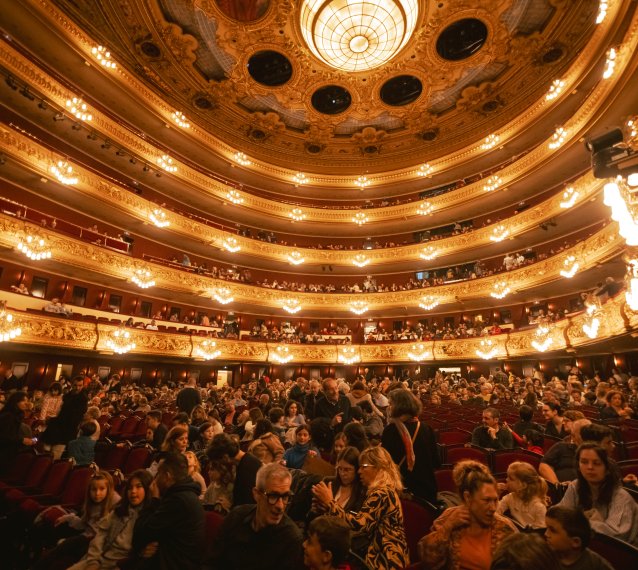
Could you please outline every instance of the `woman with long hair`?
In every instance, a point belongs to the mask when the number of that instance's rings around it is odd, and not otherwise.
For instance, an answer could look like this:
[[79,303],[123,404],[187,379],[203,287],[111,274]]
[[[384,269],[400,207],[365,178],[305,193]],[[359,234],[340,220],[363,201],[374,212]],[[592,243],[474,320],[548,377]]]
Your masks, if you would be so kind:
[[30,404],[27,394],[21,391],[13,393],[8,399],[4,407],[0,412],[0,476],[9,468],[20,451],[32,446],[38,441],[28,436],[28,428],[23,423],[24,415]]
[[596,442],[585,442],[576,450],[577,479],[570,483],[564,496],[559,505],[574,508],[582,508],[589,519],[593,530],[600,533],[615,537],[638,546],[638,506],[628,492],[623,489],[617,467],[609,457],[606,450]]
[[313,494],[317,502],[323,506],[329,515],[336,516],[345,521],[354,532],[367,534],[370,541],[365,557],[367,567],[382,570],[397,570],[409,566],[409,553],[403,525],[403,515],[399,496],[399,492],[403,490],[401,475],[390,455],[383,447],[369,447],[361,453],[359,459],[359,473],[361,481],[367,490],[365,501],[358,512],[347,512],[335,499],[331,485],[322,481],[313,487]]
[[434,471],[440,464],[433,431],[427,424],[419,419],[422,407],[420,401],[408,390],[401,388],[389,391],[389,422],[383,431],[381,445],[388,450],[394,461],[399,467],[406,490],[418,497],[433,503],[436,502],[437,488]]
[[497,513],[498,500],[497,483],[486,466],[476,461],[468,460],[459,462],[454,468],[452,475],[463,505],[449,508],[434,522],[431,532],[418,541],[421,558],[429,567],[457,569],[466,568],[489,570],[495,550],[507,536],[518,531],[513,523]]
[[40,419],[46,422],[49,419],[57,416],[62,405],[62,388],[59,382],[53,382],[50,386],[47,392],[43,398],[42,405],[40,411]]

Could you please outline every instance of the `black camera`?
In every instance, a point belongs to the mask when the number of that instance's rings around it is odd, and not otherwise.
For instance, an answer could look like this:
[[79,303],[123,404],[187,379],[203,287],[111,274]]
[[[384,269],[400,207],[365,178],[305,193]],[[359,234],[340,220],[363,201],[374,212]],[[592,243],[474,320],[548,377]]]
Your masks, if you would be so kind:
[[586,148],[591,152],[592,156],[591,161],[594,177],[600,179],[614,178],[620,176],[625,179],[634,174],[638,174],[638,151],[634,150],[624,143],[624,137],[621,129],[617,128],[597,137],[588,139],[585,143]]

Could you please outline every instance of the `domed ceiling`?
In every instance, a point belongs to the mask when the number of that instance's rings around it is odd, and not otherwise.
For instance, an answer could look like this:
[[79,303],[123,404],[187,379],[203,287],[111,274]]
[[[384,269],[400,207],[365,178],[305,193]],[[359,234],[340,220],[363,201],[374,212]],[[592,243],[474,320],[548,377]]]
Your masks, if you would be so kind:
[[568,68],[592,36],[598,3],[590,0],[516,0],[434,1],[400,0],[377,2],[373,10],[362,0],[244,0],[148,0],[140,3],[109,0],[58,0],[60,6],[140,76],[153,90],[208,130],[222,145],[241,150],[256,160],[298,171],[342,175],[386,172],[421,164],[464,148],[471,141],[478,141],[521,115],[547,91],[553,80]]

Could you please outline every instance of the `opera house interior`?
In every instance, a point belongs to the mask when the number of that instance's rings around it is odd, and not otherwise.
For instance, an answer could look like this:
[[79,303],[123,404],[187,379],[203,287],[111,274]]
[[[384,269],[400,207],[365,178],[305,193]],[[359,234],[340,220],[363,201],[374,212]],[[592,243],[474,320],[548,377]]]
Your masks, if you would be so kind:
[[[131,2],[24,1],[2,14],[1,287],[4,301],[2,367],[20,362],[32,386],[46,385],[62,373],[119,371],[125,379],[152,382],[198,373],[200,378],[239,384],[255,371],[275,377],[348,375],[370,366],[384,375],[452,367],[464,374],[486,372],[498,365],[517,371],[578,366],[590,371],[635,363],[637,256],[631,168],[610,150],[630,151],[636,143],[636,4],[630,1],[390,2],[356,26],[356,11],[330,9],[330,2],[244,2],[165,0]],[[625,178],[616,184],[614,172],[596,173],[592,166],[599,155]],[[592,152],[584,143],[603,140]]]

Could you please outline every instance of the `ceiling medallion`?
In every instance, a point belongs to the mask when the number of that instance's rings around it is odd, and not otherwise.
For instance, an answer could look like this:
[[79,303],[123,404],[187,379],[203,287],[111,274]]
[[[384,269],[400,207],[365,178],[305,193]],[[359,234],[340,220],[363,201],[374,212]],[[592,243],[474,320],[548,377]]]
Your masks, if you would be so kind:
[[304,0],[301,9],[300,22],[302,34],[308,46],[314,55],[329,66],[344,71],[367,71],[389,62],[408,42],[415,28],[419,8],[417,0]]

